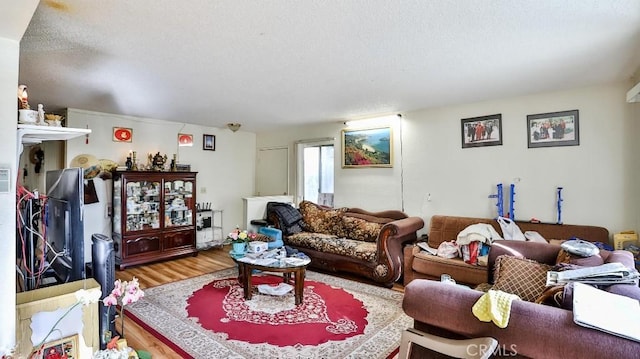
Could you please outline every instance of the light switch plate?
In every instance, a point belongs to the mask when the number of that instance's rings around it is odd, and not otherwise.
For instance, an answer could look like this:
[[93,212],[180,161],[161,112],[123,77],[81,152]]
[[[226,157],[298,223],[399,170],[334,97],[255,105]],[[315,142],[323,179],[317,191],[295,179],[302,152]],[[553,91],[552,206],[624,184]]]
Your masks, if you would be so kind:
[[11,189],[11,185],[10,178],[11,178],[10,173],[10,169],[0,169],[0,193],[9,193]]

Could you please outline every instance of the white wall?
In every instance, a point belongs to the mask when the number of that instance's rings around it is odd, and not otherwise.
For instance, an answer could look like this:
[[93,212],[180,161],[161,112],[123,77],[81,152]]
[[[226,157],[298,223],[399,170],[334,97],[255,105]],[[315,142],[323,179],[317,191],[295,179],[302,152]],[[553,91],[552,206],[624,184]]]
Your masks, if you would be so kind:
[[[556,187],[563,186],[562,222],[569,224],[590,224],[604,226],[612,232],[629,229],[638,229],[638,164],[633,159],[640,132],[636,110],[634,119],[632,105],[625,103],[625,94],[631,83],[614,84],[412,112],[403,114],[402,128],[395,131],[395,139],[402,132],[402,152],[399,141],[394,142],[395,154],[394,168],[340,169],[340,158],[336,155],[335,192],[335,206],[356,206],[371,210],[403,209],[409,214],[423,217],[427,223],[433,214],[491,217],[496,215],[495,201],[487,196],[496,192],[496,184],[503,183],[505,190],[505,212],[508,208],[509,185],[519,178],[516,188],[515,217],[528,220],[533,217],[550,222],[556,222]],[[579,109],[580,146],[527,148],[526,115]],[[461,149],[461,119],[502,113],[503,146]],[[336,154],[341,153],[340,134],[342,123],[300,127],[282,131],[258,134],[257,147],[288,145],[292,149],[294,141],[322,137],[335,137]],[[291,168],[292,183],[295,183],[295,168]],[[296,163],[293,150],[291,164]],[[431,193],[431,201],[426,200]]]
[[[147,164],[147,153],[156,153],[167,154],[170,163],[173,153],[177,154],[178,163],[190,164],[192,171],[198,172],[196,202],[212,202],[213,209],[223,209],[223,233],[227,233],[243,222],[243,205],[242,198],[253,195],[255,184],[255,134],[241,131],[233,132],[226,129],[189,125],[182,123],[103,113],[74,109],[68,109],[68,127],[84,128],[88,127],[92,130],[87,145],[85,136],[67,141],[66,163],[67,167],[72,159],[79,154],[91,154],[100,159],[110,159],[123,166],[129,150],[137,151],[138,163]],[[85,206],[85,261],[91,261],[91,235],[97,231],[109,235],[110,219],[107,214],[105,203],[101,202]],[[131,143],[112,141],[112,127],[125,127],[133,129],[133,139]],[[194,142],[193,147],[178,147],[177,133],[193,134]],[[203,151],[202,146],[203,134],[216,135],[215,151]],[[107,191],[98,187],[110,187],[110,181],[96,181],[97,191]]]
[[[503,182],[505,186],[505,212],[508,208],[508,185],[520,179],[516,186],[515,218],[525,220],[535,217],[543,221],[556,222],[556,187],[563,186],[562,222],[567,223],[601,225],[613,232],[637,227],[636,221],[638,190],[634,180],[637,172],[633,167],[633,144],[637,137],[637,125],[629,115],[629,105],[625,103],[624,96],[628,85],[625,83],[579,89],[427,110],[406,114],[407,134],[405,138],[405,194],[407,211],[428,218],[434,214],[452,214],[487,217],[495,215],[495,201],[486,197],[496,191],[495,185]],[[526,115],[574,109],[579,109],[580,146],[527,148]],[[460,135],[460,118],[488,115],[502,113],[503,145],[462,149]],[[430,192],[432,201],[425,201]]]
[[[288,146],[290,155],[290,181],[295,202],[299,203],[302,198],[302,192],[295,190],[297,167],[297,154],[295,142],[325,138],[334,138],[335,161],[334,206],[339,207],[345,206],[352,207],[359,207],[372,211],[391,209],[402,210],[402,173],[400,143],[401,130],[398,123],[392,124],[394,155],[392,168],[342,168],[341,147],[341,134],[343,129],[347,128],[342,122],[336,122],[330,124],[301,126],[270,132],[259,133],[257,137],[257,148]],[[260,181],[259,173],[255,181]]]
[[3,10],[0,16],[1,25],[0,30],[0,73],[0,131],[2,138],[0,145],[0,153],[5,154],[0,162],[0,168],[6,168],[10,170],[11,180],[11,187],[9,193],[0,193],[0,239],[0,251],[3,259],[0,263],[0,275],[5,279],[0,286],[0,307],[3,308],[0,324],[0,356],[9,355],[11,349],[15,348],[15,291],[16,229],[15,225],[16,215],[16,187],[14,182],[17,177],[17,145],[16,141],[17,127],[17,93],[19,61],[19,41],[22,37],[38,3],[38,0],[26,0],[28,1],[15,2],[10,5],[3,4]]
[[17,109],[16,89],[18,78],[19,42],[11,40],[0,38],[0,86],[0,132],[4,134],[0,143],[0,152],[5,154],[0,162],[0,168],[9,168],[11,177],[11,190],[7,193],[0,193],[0,217],[0,239],[0,253],[3,253],[3,258],[0,262],[0,272],[5,279],[0,286],[0,306],[2,310],[4,320],[0,321],[0,354],[5,353],[6,348],[13,348],[15,341],[15,309],[15,285],[16,236],[15,181],[17,177],[16,137]]
[[[640,130],[640,102],[628,104],[630,123],[630,133],[632,137],[632,159],[633,163],[630,169],[635,170],[627,181],[637,184],[640,177],[640,156],[637,155],[640,154]],[[627,90],[631,89],[631,87],[640,81],[640,68],[636,71],[636,75],[628,87]],[[639,231],[640,227],[640,210],[635,211],[635,224],[634,228]],[[640,200],[640,188],[638,188],[633,198],[637,201]],[[640,187],[636,185],[635,187]]]

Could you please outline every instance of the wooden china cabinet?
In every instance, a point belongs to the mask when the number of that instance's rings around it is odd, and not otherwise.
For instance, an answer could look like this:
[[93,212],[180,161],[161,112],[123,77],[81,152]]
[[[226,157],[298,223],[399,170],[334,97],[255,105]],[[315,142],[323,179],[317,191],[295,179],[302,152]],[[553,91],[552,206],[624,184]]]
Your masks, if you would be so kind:
[[190,254],[197,255],[195,224],[196,202],[196,172],[115,171],[113,179],[113,238],[115,245],[116,264],[122,271],[126,267]]

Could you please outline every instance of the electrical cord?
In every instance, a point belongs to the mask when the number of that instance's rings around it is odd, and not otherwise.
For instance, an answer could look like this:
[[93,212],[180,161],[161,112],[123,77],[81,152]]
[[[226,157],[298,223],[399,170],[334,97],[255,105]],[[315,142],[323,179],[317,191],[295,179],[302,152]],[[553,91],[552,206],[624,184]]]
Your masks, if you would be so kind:
[[[19,186],[17,190],[18,199],[17,204],[17,227],[22,247],[22,259],[21,264],[24,269],[24,274],[17,264],[17,270],[20,270],[23,280],[32,279],[36,279],[36,284],[34,289],[40,286],[43,275],[52,265],[58,258],[64,255],[64,251],[58,253],[47,240],[46,230],[47,212],[47,197],[43,195],[38,194],[37,191],[31,192],[22,186]],[[37,265],[32,268],[27,264],[26,241],[24,233],[28,233],[38,240],[42,242],[42,255],[37,258]],[[29,200],[39,200],[39,210],[32,214],[28,221],[25,217],[23,212],[26,211],[26,205]],[[34,223],[38,217],[43,219],[42,234],[38,231],[34,230]],[[46,259],[48,250],[53,253],[53,259],[48,263]]]

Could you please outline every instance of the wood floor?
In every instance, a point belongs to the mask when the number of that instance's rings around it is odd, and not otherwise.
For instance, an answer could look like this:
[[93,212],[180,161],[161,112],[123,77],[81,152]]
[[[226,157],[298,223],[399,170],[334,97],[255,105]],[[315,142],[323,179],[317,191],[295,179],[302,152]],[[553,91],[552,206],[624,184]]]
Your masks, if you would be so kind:
[[[220,248],[202,251],[195,257],[191,256],[173,260],[128,268],[122,271],[116,269],[116,278],[125,281],[130,281],[134,276],[139,279],[140,287],[143,289],[160,285],[213,272],[232,267],[235,265],[228,253],[231,247]],[[129,319],[125,316],[125,332],[127,340],[129,346],[137,350],[145,350],[152,354],[152,359],[181,358],[178,354],[158,340],[148,332]],[[395,284],[393,290],[404,291],[402,285]],[[355,277],[340,275],[343,277],[356,280],[361,280]]]

